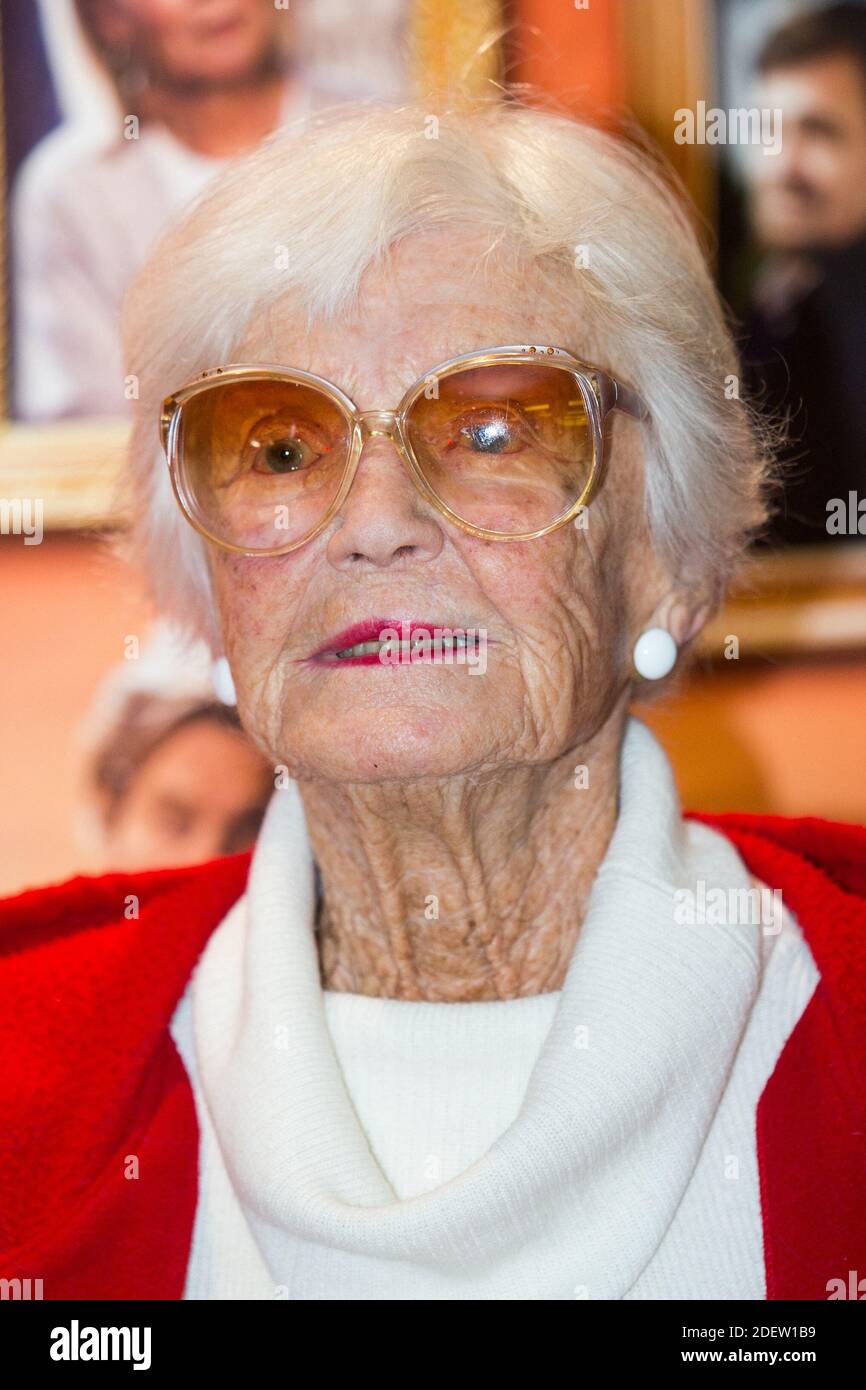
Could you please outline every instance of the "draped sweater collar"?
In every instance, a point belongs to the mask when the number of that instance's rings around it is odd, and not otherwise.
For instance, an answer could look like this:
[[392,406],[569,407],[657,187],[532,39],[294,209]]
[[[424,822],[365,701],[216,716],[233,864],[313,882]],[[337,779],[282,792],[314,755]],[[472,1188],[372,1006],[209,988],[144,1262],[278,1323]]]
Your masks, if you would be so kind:
[[192,978],[192,1007],[201,1086],[230,1180],[267,1268],[279,1283],[288,1239],[386,1263],[409,1261],[447,1279],[475,1269],[493,1272],[492,1288],[530,1287],[540,1241],[570,1261],[576,1285],[591,1288],[593,1298],[623,1298],[650,1261],[682,1200],[718,1107],[761,980],[760,934],[741,925],[678,926],[675,911],[676,890],[748,889],[753,882],[731,842],[705,825],[683,819],[668,759],[650,730],[630,716],[621,746],[618,817],[594,885],[553,1020],[516,1119],[481,1159],[442,1187],[399,1201],[372,1152],[349,1097],[328,1031],[314,932],[316,875],[301,798],[294,783],[274,792],[254,854],[247,891],[213,935]]

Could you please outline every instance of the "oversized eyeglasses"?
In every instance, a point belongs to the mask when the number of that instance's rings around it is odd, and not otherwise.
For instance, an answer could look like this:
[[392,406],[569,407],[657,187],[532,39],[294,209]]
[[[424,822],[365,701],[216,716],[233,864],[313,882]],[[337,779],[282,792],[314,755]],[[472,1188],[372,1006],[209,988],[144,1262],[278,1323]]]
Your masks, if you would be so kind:
[[177,499],[190,524],[219,547],[249,555],[279,555],[297,549],[322,531],[343,504],[354,478],[366,439],[378,436],[391,438],[420,494],[455,526],[474,536],[495,541],[536,539],[568,524],[595,495],[603,477],[605,421],[613,409],[646,420],[649,410],[635,392],[601,369],[579,361],[562,347],[513,345],[470,352],[438,365],[408,388],[396,410],[360,410],[335,384],[308,372],[275,366],[233,365],[211,369],[163,401],[160,433]]

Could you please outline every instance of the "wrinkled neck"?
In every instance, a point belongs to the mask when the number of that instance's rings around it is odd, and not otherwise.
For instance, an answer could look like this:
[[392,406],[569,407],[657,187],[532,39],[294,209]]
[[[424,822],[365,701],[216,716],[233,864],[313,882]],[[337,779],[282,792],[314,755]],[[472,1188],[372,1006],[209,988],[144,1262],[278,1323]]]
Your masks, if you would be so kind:
[[486,775],[372,785],[309,783],[300,786],[321,890],[317,932],[322,983],[326,989],[393,998],[452,1002],[523,997],[561,989],[576,942],[589,893],[616,822],[619,750],[624,724],[610,720],[586,745],[573,747],[551,764],[496,769]]

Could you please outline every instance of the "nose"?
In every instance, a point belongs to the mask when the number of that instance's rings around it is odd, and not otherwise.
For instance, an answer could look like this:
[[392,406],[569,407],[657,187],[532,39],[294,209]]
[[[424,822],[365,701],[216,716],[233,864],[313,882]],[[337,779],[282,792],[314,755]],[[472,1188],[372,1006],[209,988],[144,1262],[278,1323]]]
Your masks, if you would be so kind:
[[770,165],[774,166],[772,170],[777,179],[781,177],[786,179],[801,176],[803,164],[803,143],[802,136],[795,124],[791,122],[791,127],[784,129],[783,136],[779,153],[766,161]]
[[403,560],[429,561],[439,553],[444,542],[439,516],[414,485],[393,436],[393,417],[387,412],[370,412],[363,414],[362,422],[365,438],[354,479],[337,519],[338,523],[327,544],[328,560],[338,569],[387,568]]

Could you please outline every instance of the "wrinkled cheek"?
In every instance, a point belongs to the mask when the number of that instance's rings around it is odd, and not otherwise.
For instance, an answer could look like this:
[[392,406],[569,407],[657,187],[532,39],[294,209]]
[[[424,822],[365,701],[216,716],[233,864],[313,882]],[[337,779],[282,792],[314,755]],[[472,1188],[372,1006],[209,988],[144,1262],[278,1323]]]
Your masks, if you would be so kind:
[[278,576],[268,574],[263,568],[268,562],[260,559],[226,554],[212,562],[212,576],[225,652],[237,694],[239,715],[246,730],[257,741],[264,740],[273,747],[275,717],[272,673],[284,645],[288,604],[280,598]]
[[256,558],[224,554],[211,561],[211,573],[224,639],[234,645],[238,639],[256,638],[264,634],[267,627],[267,616],[273,605],[268,602],[268,577],[261,567],[268,562]]
[[227,554],[218,558],[213,567],[214,586],[226,650],[230,665],[238,664],[240,679],[244,680],[247,670],[256,673],[269,669],[278,662],[292,634],[305,572],[291,562],[296,557],[250,557]]

